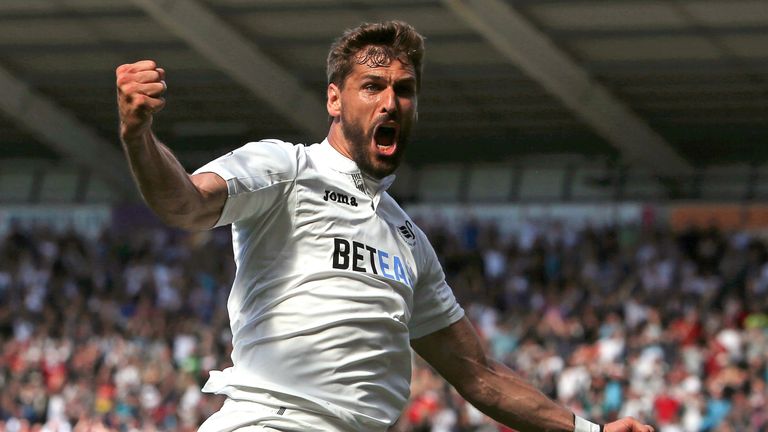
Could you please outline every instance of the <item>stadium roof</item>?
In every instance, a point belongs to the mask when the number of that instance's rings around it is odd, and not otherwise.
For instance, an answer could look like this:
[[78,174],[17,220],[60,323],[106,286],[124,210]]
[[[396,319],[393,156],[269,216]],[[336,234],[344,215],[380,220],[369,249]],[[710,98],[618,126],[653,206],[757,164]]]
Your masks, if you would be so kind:
[[574,153],[613,165],[639,166],[663,177],[683,176],[707,166],[735,163],[756,165],[768,162],[768,1],[756,0],[347,0],[3,0],[0,4],[0,143],[3,159],[44,159],[83,165],[118,191],[131,187],[117,139],[114,70],[119,64],[146,58],[156,59],[168,72],[168,106],[156,119],[156,132],[191,167],[254,139],[276,137],[297,142],[321,141],[326,130],[324,62],[329,44],[343,29],[365,22],[399,18],[412,24],[427,37],[427,54],[418,125],[408,157],[410,164],[457,161],[510,161],[529,154]]

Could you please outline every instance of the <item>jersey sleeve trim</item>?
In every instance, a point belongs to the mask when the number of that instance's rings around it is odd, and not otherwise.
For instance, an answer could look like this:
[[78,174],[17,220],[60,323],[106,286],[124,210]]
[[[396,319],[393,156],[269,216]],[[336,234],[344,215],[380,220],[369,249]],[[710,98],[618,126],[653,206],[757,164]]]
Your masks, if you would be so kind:
[[414,328],[411,328],[409,338],[412,340],[423,337],[447,327],[457,322],[465,316],[464,310],[460,307],[458,303],[455,303],[449,312],[438,318],[424,323]]
[[[214,227],[226,225],[236,221],[238,219],[236,215],[240,213],[240,207],[247,204],[245,202],[250,193],[255,193],[277,188],[278,189],[288,183],[294,183],[296,179],[285,179],[257,189],[248,190],[244,190],[238,184],[240,179],[234,178],[227,180],[228,193],[228,197],[222,210],[221,214]],[[290,188],[290,186],[285,187]]]
[[298,146],[272,140],[265,140],[247,144],[199,168],[195,173],[211,172],[220,176],[227,184],[227,198],[221,213],[214,226],[216,227],[261,215],[277,204],[284,202],[297,178],[300,153]]

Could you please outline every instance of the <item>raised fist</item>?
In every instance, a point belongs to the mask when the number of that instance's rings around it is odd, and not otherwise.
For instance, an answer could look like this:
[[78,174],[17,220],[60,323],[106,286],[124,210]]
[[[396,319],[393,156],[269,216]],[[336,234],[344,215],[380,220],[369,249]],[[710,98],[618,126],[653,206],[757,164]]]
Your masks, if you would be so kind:
[[116,70],[117,95],[120,121],[120,139],[127,140],[139,137],[149,131],[152,124],[153,114],[161,110],[165,104],[164,94],[167,88],[165,81],[165,71],[157,66],[156,62],[149,60],[143,60],[138,62],[119,66]]

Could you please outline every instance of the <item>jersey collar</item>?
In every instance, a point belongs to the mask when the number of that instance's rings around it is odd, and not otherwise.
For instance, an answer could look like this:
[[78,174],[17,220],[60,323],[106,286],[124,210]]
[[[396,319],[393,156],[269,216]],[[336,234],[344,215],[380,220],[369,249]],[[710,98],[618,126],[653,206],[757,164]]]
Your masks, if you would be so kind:
[[379,180],[362,173],[356,163],[352,160],[343,155],[330,144],[327,138],[320,143],[319,148],[324,158],[329,162],[329,166],[336,171],[348,174],[361,174],[363,178],[366,188],[371,192],[377,195],[390,187],[394,181],[396,176],[393,174],[385,177]]

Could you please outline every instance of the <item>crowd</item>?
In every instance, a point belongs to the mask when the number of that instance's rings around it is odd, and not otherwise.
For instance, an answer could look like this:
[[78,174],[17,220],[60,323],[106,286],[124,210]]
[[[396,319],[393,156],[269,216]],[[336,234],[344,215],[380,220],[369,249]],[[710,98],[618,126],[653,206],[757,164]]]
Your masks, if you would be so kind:
[[[695,431],[768,431],[768,243],[749,233],[692,228],[680,234],[631,226],[574,229],[555,223],[522,224],[514,235],[502,236],[495,227],[468,220],[458,232],[447,231],[439,220],[422,223],[440,257],[450,284],[492,354],[579,415],[600,422],[631,415],[655,425],[660,432]],[[210,370],[228,366],[230,345],[225,302],[234,270],[229,232],[226,228],[200,233],[185,233],[158,228],[123,233],[107,231],[95,238],[42,228],[26,229],[16,226],[0,242],[0,431],[122,431],[192,431],[223,402],[221,398],[199,392]],[[505,431],[469,405],[422,361],[415,357],[411,399],[395,430],[400,431]]]

